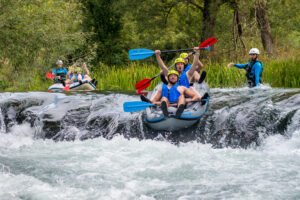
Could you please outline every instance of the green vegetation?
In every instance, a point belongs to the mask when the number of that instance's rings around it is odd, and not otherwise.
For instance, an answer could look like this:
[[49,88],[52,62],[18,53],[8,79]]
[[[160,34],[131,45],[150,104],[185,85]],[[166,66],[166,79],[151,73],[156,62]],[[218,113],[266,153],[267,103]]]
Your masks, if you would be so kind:
[[[150,78],[159,73],[160,69],[157,65],[143,65],[131,64],[123,68],[102,66],[100,68],[94,75],[99,81],[98,88],[102,90],[114,90],[118,89],[125,90],[135,90],[135,84],[139,81],[146,78]],[[285,61],[273,61],[265,63],[264,64],[263,82],[269,84],[273,87],[289,87],[300,88],[300,67],[300,60],[287,60]],[[246,84],[245,70],[240,70],[234,67],[227,67],[228,62],[222,64],[214,63],[206,64],[205,69],[207,72],[207,81],[210,87],[241,87]],[[151,84],[151,85],[148,89],[153,89],[160,80],[158,76]],[[107,76],[107,74],[111,74],[111,76]]]
[[[99,83],[99,89],[132,90],[136,82],[145,78],[150,78],[159,72],[155,59],[151,58],[133,62],[128,59],[128,50],[142,48],[167,50],[185,48],[192,48],[211,36],[218,38],[218,42],[214,46],[212,51],[203,53],[204,63],[208,72],[208,81],[211,87],[239,87],[244,85],[245,79],[243,70],[233,69],[225,67],[229,61],[244,63],[249,59],[247,53],[251,47],[258,47],[262,54],[260,58],[264,63],[263,81],[268,83],[273,87],[300,87],[299,59],[300,53],[300,5],[298,0],[279,1],[275,0],[202,0],[185,1],[180,0],[46,0],[0,0],[0,91],[20,91],[39,90],[46,91],[52,80],[46,80],[45,74],[54,68],[56,60],[62,59],[67,67],[76,62],[86,62]],[[165,54],[161,56],[168,64],[177,56],[174,54]],[[159,77],[151,85],[155,85]]]
[[[160,68],[156,65],[152,65],[132,63],[122,67],[104,65],[104,63],[92,68],[96,69],[91,75],[98,80],[98,84],[97,88],[100,90],[135,90],[135,84],[143,79],[152,77],[160,72]],[[290,59],[285,60],[264,62],[263,82],[268,84],[273,87],[285,87],[300,88],[300,60]],[[240,70],[234,67],[227,67],[228,62],[218,63],[209,63],[205,64],[205,69],[207,72],[207,81],[210,87],[244,87],[246,82],[245,74],[245,70]],[[33,72],[34,75],[30,81],[25,82],[26,78],[10,83],[1,81],[1,87],[6,88],[5,91],[47,91],[48,86],[52,84],[52,80],[48,80],[37,72]],[[146,88],[149,90],[153,89],[159,82],[160,78],[158,77],[152,81],[150,87]]]

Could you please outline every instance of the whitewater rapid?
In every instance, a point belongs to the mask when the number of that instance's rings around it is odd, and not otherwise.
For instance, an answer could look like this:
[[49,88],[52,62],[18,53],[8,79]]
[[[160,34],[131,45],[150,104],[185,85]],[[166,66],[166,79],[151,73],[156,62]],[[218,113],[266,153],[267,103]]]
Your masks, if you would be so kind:
[[142,200],[165,199],[300,199],[300,89],[277,89],[267,87],[254,90],[245,88],[235,89],[212,89],[210,110],[198,124],[188,130],[176,132],[159,132],[151,130],[143,125],[143,116],[139,113],[123,113],[122,108],[123,102],[138,100],[138,96],[109,92],[105,93],[53,94],[40,92],[20,93],[1,93],[0,98],[1,113],[0,120],[0,200],[23,199],[67,199],[138,199]]

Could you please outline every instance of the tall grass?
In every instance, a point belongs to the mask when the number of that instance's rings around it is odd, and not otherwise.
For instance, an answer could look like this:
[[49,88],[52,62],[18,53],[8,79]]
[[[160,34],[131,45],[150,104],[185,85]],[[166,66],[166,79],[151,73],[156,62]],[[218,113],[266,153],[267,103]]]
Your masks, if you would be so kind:
[[[160,68],[156,65],[152,65],[132,63],[123,67],[109,66],[101,64],[93,67],[94,71],[90,75],[98,80],[97,88],[100,90],[135,90],[135,84],[145,78],[151,78],[160,72]],[[269,61],[263,62],[264,68],[263,75],[262,77],[263,83],[267,83],[274,87],[296,88],[300,88],[300,59],[287,59],[289,60]],[[232,67],[227,67],[228,62],[216,63],[205,61],[204,64],[204,68],[207,72],[207,78],[206,80],[211,88],[220,87],[240,87],[245,86],[246,81],[245,70]],[[14,79],[10,78],[9,73],[2,73],[0,83],[0,87],[1,91],[47,91],[47,88],[52,84],[52,80],[47,79],[44,74],[36,69],[29,73],[25,72],[17,72],[19,75]],[[156,86],[160,80],[160,77],[158,77],[152,81],[150,86],[146,89],[151,90]]]
[[[103,65],[99,66],[98,70],[93,74],[99,82],[98,88],[102,90],[135,90],[135,84],[143,79],[152,77],[160,72],[160,68],[156,65],[139,65],[132,63],[127,66],[121,67],[114,66],[110,67]],[[290,59],[289,60],[273,61],[263,63],[264,67],[262,78],[263,83],[267,83],[274,87],[300,88],[300,60]],[[207,71],[207,81],[210,87],[214,88],[217,87],[240,87],[245,85],[246,81],[245,70],[232,67],[227,67],[228,62],[221,63],[206,63],[203,70]],[[151,84],[151,86],[147,89],[153,89],[160,80],[158,76]]]

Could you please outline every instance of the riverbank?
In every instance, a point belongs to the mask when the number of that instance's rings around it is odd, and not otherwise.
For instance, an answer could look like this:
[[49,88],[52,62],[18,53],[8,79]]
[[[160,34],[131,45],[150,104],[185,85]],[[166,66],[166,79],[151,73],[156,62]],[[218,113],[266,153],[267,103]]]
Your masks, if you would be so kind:
[[[146,78],[151,78],[160,72],[160,68],[156,65],[141,64],[133,62],[124,66],[109,66],[102,64],[95,66],[93,66],[91,72],[92,76],[98,80],[97,88],[100,90],[135,90],[135,84],[139,81]],[[300,88],[300,59],[295,58],[291,58],[286,60],[269,61],[263,62],[264,69],[262,78],[263,82],[268,84],[272,87],[289,88]],[[25,72],[17,72],[18,74],[15,79],[11,79],[11,76],[9,72],[4,72],[4,68],[2,68],[1,72],[0,90],[4,92],[8,91],[12,92],[17,91],[46,91],[48,87],[52,84],[52,80],[47,79],[44,72],[39,72],[36,68],[29,73]],[[227,67],[228,62],[214,63],[208,61],[204,61],[204,68],[207,72],[207,78],[206,80],[211,88],[243,87],[246,81],[245,70],[240,70],[233,67]],[[154,88],[156,84],[160,81],[159,77],[152,81],[151,86],[147,88],[150,90]]]

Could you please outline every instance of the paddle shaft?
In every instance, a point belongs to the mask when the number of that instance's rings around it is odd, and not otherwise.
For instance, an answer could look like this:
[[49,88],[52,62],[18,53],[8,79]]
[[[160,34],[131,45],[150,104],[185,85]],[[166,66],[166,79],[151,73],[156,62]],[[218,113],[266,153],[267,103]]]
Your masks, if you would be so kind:
[[[175,52],[188,51],[192,51],[195,49],[179,49],[177,50],[171,50],[161,51],[161,53],[168,53]],[[200,47],[200,49],[209,49],[206,47]]]
[[[126,112],[133,112],[140,111],[152,106],[157,106],[154,102],[154,104],[141,101],[135,101],[131,102],[125,102],[123,105],[123,110]],[[207,102],[209,100],[207,99],[200,99],[202,100],[192,101],[191,101],[192,103],[197,102],[203,102],[203,101]],[[175,106],[178,104],[170,104],[170,106]]]

